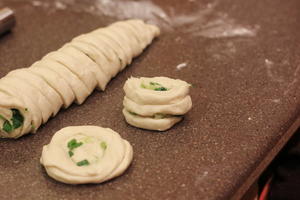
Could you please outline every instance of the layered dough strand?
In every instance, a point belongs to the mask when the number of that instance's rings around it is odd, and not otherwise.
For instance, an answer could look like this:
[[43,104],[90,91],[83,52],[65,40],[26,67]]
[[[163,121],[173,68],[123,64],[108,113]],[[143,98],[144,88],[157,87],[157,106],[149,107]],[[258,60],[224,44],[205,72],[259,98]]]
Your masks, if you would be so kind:
[[82,104],[95,88],[103,91],[110,80],[115,76],[129,64],[131,63],[133,58],[141,53],[145,47],[151,43],[153,39],[160,34],[159,28],[153,25],[147,24],[140,20],[128,20],[114,23],[105,28],[100,28],[92,32],[78,36],[58,50],[48,54],[28,68],[19,69],[12,71],[0,80],[0,98],[0,137],[11,138],[17,138],[30,132],[34,133],[37,129],[51,117],[55,116],[60,109],[69,107],[74,101],[78,104]]
[[132,125],[140,128],[152,130],[163,131],[170,129],[173,125],[182,120],[184,114],[185,114],[192,108],[192,101],[189,92],[190,84],[184,81],[177,79],[173,79],[165,77],[141,78],[134,78],[132,77],[126,81],[124,86],[125,96],[123,102],[124,109],[123,110],[123,114],[127,122]]
[[64,128],[54,134],[49,144],[43,147],[42,155],[40,161],[45,168],[48,175],[58,181],[69,184],[100,183],[121,175],[129,166],[133,157],[133,149],[129,142],[121,138],[119,134],[111,129],[94,126],[73,126]]

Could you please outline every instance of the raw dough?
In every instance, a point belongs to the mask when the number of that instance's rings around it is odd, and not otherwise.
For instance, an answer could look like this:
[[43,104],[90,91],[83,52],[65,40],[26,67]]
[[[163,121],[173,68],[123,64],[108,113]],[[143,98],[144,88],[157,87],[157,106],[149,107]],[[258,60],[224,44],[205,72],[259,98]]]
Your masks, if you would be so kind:
[[86,55],[85,54],[74,47],[70,46],[65,46],[58,50],[59,51],[63,52],[69,55],[80,64],[81,67],[85,68],[90,69],[96,78],[96,80],[98,83],[98,88],[103,91],[104,91],[106,86],[110,79],[110,78],[106,76],[106,75],[98,65],[94,62]]
[[160,113],[171,115],[183,115],[189,111],[191,109],[192,105],[192,101],[190,96],[187,96],[181,99],[177,102],[172,104],[158,105],[141,105],[133,101],[125,96],[123,102],[123,106],[128,110],[139,115],[144,116],[154,116],[155,114]]
[[[126,82],[124,86],[124,90],[128,98],[135,101],[137,103],[144,105],[161,105],[175,103],[180,99],[181,99],[188,95],[190,86],[187,82],[177,79],[172,79],[165,77],[159,77],[147,78],[143,77],[139,78],[130,77]],[[146,89],[141,86],[144,85],[150,85],[150,82],[157,83],[168,89],[165,91],[158,91]]]
[[51,59],[63,65],[67,68],[81,80],[85,85],[90,93],[94,90],[97,84],[96,78],[94,74],[93,73],[91,68],[87,67],[81,65],[81,62],[78,62],[78,60],[68,54],[58,50],[59,51],[52,52],[48,54],[43,58],[47,59]]
[[[31,118],[32,118],[32,122],[27,124],[28,126],[30,123],[30,126],[29,127],[25,127],[25,123],[23,126],[24,130],[31,130],[32,132],[36,132],[37,128],[42,124],[42,116],[41,112],[33,100],[25,93],[26,91],[21,92],[18,88],[18,85],[13,84],[4,77],[0,79],[0,91],[2,91],[11,96],[16,98],[21,102],[23,102],[23,106],[22,106],[24,109],[27,108],[27,111],[30,112]],[[14,109],[14,107],[9,108],[12,109]],[[2,131],[3,129],[5,127],[2,127]],[[33,126],[31,126],[32,123]]]
[[29,84],[25,81],[16,77],[9,75],[1,79],[3,81],[13,86],[14,85],[18,85],[19,94],[20,92],[23,96],[27,96],[36,107],[36,108],[40,114],[41,112],[42,122],[45,123],[49,119],[52,114],[52,110],[51,105],[47,99],[44,95]]
[[[1,104],[0,111],[1,115],[0,120],[0,126],[2,127],[2,131],[0,131],[0,137],[4,137],[5,138],[7,137],[16,138],[20,137],[23,133],[25,131],[33,131],[31,125],[32,121],[32,117],[31,112],[28,112],[28,108],[27,108],[25,103],[21,100],[3,92],[2,92],[0,88],[0,106]],[[23,120],[17,120],[20,122],[19,125],[12,125],[14,124],[12,120],[13,118],[13,109],[18,111],[21,116],[22,116]],[[4,124],[7,124],[7,127],[5,128]],[[17,117],[17,119],[19,118],[21,117]]]
[[182,120],[182,117],[170,116],[164,118],[146,117],[140,116],[133,113],[129,113],[126,109],[123,109],[123,114],[127,122],[132,125],[139,128],[147,129],[151,130],[164,131],[169,129],[178,122]]
[[52,112],[52,116],[54,116],[57,114],[63,103],[63,102],[59,94],[48,84],[39,76],[35,75],[35,74],[30,72],[28,69],[24,68],[15,70],[9,72],[8,76],[14,76],[19,78],[20,79],[24,80],[29,84],[30,84],[35,88],[40,91],[51,104]]
[[110,129],[94,126],[73,126],[64,128],[54,134],[49,144],[43,147],[42,155],[40,161],[45,168],[49,176],[58,181],[70,184],[100,183],[120,175],[127,169],[131,162],[133,157],[133,153],[132,146],[126,140],[122,139],[118,133]]
[[[160,32],[158,27],[144,23],[142,20],[128,20],[111,24],[107,27],[97,29],[89,33],[83,34],[75,38],[57,51],[51,52],[38,61],[33,64],[28,68],[15,70],[0,80],[0,94],[4,96],[4,100],[0,102],[0,137],[16,138],[28,133],[36,131],[42,123],[46,123],[51,116],[55,116],[61,107],[68,108],[74,101],[78,104],[82,104],[95,88],[105,90],[108,83],[114,76],[132,62],[133,58],[141,53],[152,41]],[[12,98],[12,104],[5,102]],[[117,173],[122,171],[122,166]],[[11,108],[6,106],[11,104]]]
[[[29,69],[30,72],[44,79],[46,83],[56,90],[57,92],[61,97],[63,101],[64,108],[66,108],[70,106],[74,100],[75,96],[70,86],[66,80],[56,72],[52,70],[47,68],[47,61],[46,63],[44,59],[33,64]],[[48,63],[52,66],[51,67],[55,66],[55,62],[52,63]]]
[[140,128],[152,130],[163,131],[170,129],[175,124],[183,119],[183,115],[187,113],[192,108],[192,102],[191,98],[188,94],[190,85],[186,82],[178,79],[173,79],[165,77],[159,77],[147,78],[143,77],[139,78],[130,77],[126,82],[124,86],[125,96],[123,102],[124,109],[123,110],[123,114],[127,122],[132,125]]

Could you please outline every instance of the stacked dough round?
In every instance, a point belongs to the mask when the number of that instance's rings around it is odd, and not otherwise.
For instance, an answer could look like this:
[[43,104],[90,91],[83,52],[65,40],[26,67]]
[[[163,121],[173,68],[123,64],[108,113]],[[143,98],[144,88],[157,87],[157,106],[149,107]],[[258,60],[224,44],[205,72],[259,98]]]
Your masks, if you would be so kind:
[[66,127],[55,133],[49,144],[43,147],[42,155],[40,161],[45,168],[48,175],[58,181],[70,184],[100,183],[120,175],[127,169],[131,162],[133,157],[133,152],[132,147],[129,142],[121,138],[119,134],[111,129],[94,126],[73,126],[71,127]]
[[184,114],[185,114],[191,109],[192,105],[191,97],[189,95],[190,84],[184,81],[177,79],[173,79],[165,77],[159,77],[147,78],[141,77],[143,78],[131,78],[127,80],[124,86],[125,96],[123,102],[124,110],[123,108],[123,113],[127,122],[132,125],[140,128],[152,130],[164,131],[170,128],[182,119]]
[[159,35],[159,29],[155,26],[147,24],[140,20],[129,20],[115,23],[107,27],[98,29],[90,33],[81,35],[75,38],[57,51],[51,52],[28,68],[17,69],[0,79],[0,137],[17,138],[29,132],[34,132],[51,117],[55,116],[61,107],[68,108],[74,101],[78,104],[82,104],[96,87],[101,90],[104,90],[109,81],[120,71],[124,69],[126,65],[130,64],[133,58],[141,53],[146,46],[149,45],[154,38]]

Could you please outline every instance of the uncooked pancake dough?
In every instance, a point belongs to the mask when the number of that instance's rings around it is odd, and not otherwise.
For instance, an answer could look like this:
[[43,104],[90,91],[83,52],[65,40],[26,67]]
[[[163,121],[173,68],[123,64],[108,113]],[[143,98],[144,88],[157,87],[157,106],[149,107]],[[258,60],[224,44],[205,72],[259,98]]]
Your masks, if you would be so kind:
[[15,70],[11,72],[0,80],[0,137],[9,138],[17,138],[30,132],[34,133],[43,124],[47,122],[49,118],[55,116],[61,108],[67,108],[74,102],[78,104],[82,104],[95,88],[101,90],[105,90],[106,86],[113,77],[131,63],[133,58],[141,53],[152,41],[156,37],[161,33],[157,26],[144,23],[142,20],[133,19],[117,22],[112,24],[107,27],[97,29],[89,33],[78,36],[58,50],[50,53],[29,67]]
[[125,96],[123,102],[124,109],[123,110],[123,114],[127,122],[132,125],[140,128],[152,130],[164,131],[171,128],[175,124],[183,119],[183,115],[187,113],[192,108],[192,101],[189,92],[190,84],[184,81],[177,79],[173,79],[165,77],[161,77],[145,78],[146,77],[137,78],[131,77],[126,82],[124,86]]
[[121,138],[118,133],[108,128],[104,128],[96,126],[70,126],[62,129],[55,133],[49,144],[43,147],[42,155],[40,161],[45,168],[48,175],[58,181],[69,184],[100,183],[121,175],[129,166],[133,158],[133,149],[129,142]]

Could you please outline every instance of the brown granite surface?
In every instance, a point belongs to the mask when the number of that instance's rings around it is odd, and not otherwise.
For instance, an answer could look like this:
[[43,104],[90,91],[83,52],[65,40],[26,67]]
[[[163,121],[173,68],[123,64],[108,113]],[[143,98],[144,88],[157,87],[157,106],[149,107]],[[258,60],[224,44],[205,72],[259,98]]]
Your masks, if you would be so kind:
[[[8,6],[14,9],[16,13],[17,25],[11,33],[3,35],[0,39],[0,75],[3,76],[11,70],[28,66],[50,51],[55,50],[78,34],[86,32],[120,19],[135,16],[143,17],[161,26],[164,32],[155,42],[124,71],[111,81],[105,92],[94,92],[82,106],[73,105],[60,113],[39,129],[35,135],[29,135],[16,140],[0,139],[1,154],[0,167],[0,199],[20,199],[24,200],[51,199],[101,199],[105,200],[146,199],[238,199],[255,180],[291,136],[294,130],[299,127],[300,99],[300,39],[299,35],[300,5],[299,0],[270,0],[176,1],[170,0],[158,1],[115,1],[106,5],[104,0],[84,1],[67,0],[51,1],[0,0],[0,6]],[[43,144],[47,144],[54,133],[67,125],[98,125],[112,128],[132,143],[134,150],[134,160],[131,166],[123,176],[102,184],[92,185],[71,186],[56,182],[47,176],[39,161]],[[193,108],[184,121],[165,133],[160,133],[133,128],[126,124],[121,114],[124,82],[129,76],[156,76],[160,75],[183,79],[193,84],[192,92]],[[186,67],[176,68],[179,63],[186,63]]]

